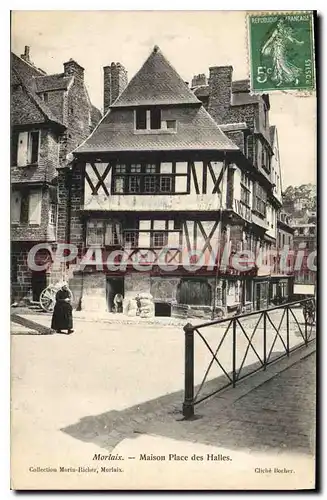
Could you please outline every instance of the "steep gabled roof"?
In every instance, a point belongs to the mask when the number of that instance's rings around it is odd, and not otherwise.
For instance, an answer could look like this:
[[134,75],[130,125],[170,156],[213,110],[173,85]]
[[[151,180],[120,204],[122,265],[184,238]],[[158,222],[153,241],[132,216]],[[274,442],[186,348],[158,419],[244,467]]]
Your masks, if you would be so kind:
[[183,104],[200,104],[200,102],[164,56],[156,45],[150,55],[141,68],[132,79],[126,88],[111,107],[120,107],[144,105],[160,105]]
[[[11,70],[11,84],[17,86],[21,86],[21,91],[18,92],[14,90],[12,93],[11,113],[13,125],[19,125],[36,123],[40,123],[48,121],[64,126],[62,122],[56,117],[45,103],[39,98],[35,92],[34,77],[43,75],[43,72],[12,53]],[[29,99],[25,99],[21,94],[22,92],[26,93]]]

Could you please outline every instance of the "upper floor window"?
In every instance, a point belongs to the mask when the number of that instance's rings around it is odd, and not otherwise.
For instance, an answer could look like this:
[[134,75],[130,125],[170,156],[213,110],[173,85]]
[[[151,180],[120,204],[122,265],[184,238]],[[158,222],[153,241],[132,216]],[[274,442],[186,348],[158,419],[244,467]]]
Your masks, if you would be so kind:
[[12,156],[11,160],[13,166],[23,166],[30,165],[38,163],[40,135],[39,131],[30,131],[28,132],[13,132],[12,137]]
[[144,194],[171,194],[175,193],[175,187],[179,180],[186,179],[188,173],[173,173],[173,164],[141,163],[143,164],[118,164],[114,166],[112,180],[112,194],[131,194],[135,193]]
[[140,108],[135,109],[135,125],[137,130],[157,130],[161,129],[161,109],[158,107],[154,107],[150,109]]
[[254,188],[253,199],[253,209],[258,212],[261,216],[266,217],[267,211],[267,194],[264,188],[258,184],[256,184]]
[[139,108],[135,109],[135,130],[144,131],[160,131],[176,132],[176,120],[172,119],[162,120],[162,113],[160,107],[154,106],[148,109],[144,108]]
[[57,206],[55,203],[51,203],[49,209],[49,224],[53,226],[56,226],[57,218]]
[[270,156],[265,146],[263,145],[262,144],[261,155],[261,162],[262,168],[264,168],[269,174],[270,172]]
[[35,189],[29,190],[28,188],[24,188],[19,190],[13,191],[11,197],[11,222],[14,224],[25,223],[39,225],[41,222],[41,213],[42,193],[41,189]]
[[263,107],[264,111],[264,128],[267,128],[268,122],[268,110],[266,105],[265,102]]
[[251,195],[250,186],[250,180],[242,171],[241,178],[241,202],[245,204],[246,206],[250,207],[250,193]]
[[86,242],[87,246],[93,245],[104,246],[120,246],[122,243],[122,230],[120,222],[99,220],[95,219],[92,219],[87,222],[86,233]]

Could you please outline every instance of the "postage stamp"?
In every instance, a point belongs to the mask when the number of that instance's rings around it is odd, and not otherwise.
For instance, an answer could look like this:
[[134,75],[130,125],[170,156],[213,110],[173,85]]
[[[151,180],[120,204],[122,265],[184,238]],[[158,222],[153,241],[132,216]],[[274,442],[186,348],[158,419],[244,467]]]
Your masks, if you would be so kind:
[[315,87],[315,70],[313,24],[313,12],[302,11],[289,13],[280,12],[276,13],[247,14],[248,26],[249,63],[251,86],[251,91],[260,93],[268,91],[313,91]]

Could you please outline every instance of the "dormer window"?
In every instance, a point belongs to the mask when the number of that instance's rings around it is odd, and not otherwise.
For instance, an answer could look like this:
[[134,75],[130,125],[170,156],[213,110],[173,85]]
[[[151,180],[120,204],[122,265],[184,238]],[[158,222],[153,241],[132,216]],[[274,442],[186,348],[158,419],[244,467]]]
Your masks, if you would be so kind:
[[135,109],[135,126],[136,130],[161,130],[161,109],[158,107],[154,107],[150,109],[140,108]]
[[142,108],[137,108],[135,112],[136,116],[136,129],[139,130],[143,130],[147,128],[146,109]]

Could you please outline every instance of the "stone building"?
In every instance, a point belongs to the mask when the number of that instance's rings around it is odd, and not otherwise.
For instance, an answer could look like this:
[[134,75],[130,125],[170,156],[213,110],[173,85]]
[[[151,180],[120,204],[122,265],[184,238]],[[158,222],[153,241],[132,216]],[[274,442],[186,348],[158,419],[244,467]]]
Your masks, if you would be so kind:
[[[87,140],[75,150],[73,162],[61,169],[59,178],[71,178],[70,191],[61,190],[62,208],[69,204],[69,212],[63,208],[71,224],[68,241],[79,247],[80,256],[93,255],[86,265],[71,264],[71,286],[79,298],[83,309],[111,310],[114,294],[121,293],[127,298],[142,292],[152,293],[157,315],[217,315],[267,306],[269,302],[271,273],[267,274],[267,266],[234,269],[230,257],[246,249],[255,253],[276,244],[277,213],[281,206],[280,193],[272,178],[273,145],[270,136],[268,95],[250,96],[247,81],[232,82],[232,67],[211,67],[209,85],[203,74],[192,81],[192,89],[184,82],[156,46],[143,66],[117,98],[108,93],[108,81],[113,89],[122,89],[126,83],[125,69],[117,63],[108,77],[109,66],[104,69],[104,103],[108,110],[99,125]],[[109,259],[104,267],[98,265],[97,252]],[[222,251],[228,247],[227,263],[221,265]],[[165,266],[159,265],[163,255]],[[60,229],[64,237],[65,224]]]
[[[49,75],[34,65],[30,58],[29,47],[25,47],[25,52],[19,58],[16,54],[11,54],[11,234],[11,262],[12,300],[17,301],[25,297],[38,300],[41,291],[52,281],[57,279],[60,273],[55,274],[50,268],[41,272],[31,270],[28,265],[27,256],[30,249],[36,244],[48,242],[51,248],[55,248],[57,242],[58,206],[58,167],[65,163],[67,155],[87,137],[101,118],[101,113],[91,104],[84,80],[84,69],[72,59],[65,63],[62,73]],[[49,252],[38,252],[38,265],[49,257]]]
[[[195,94],[202,102],[204,106],[226,134],[240,149],[246,157],[252,168],[251,183],[248,198],[250,211],[248,220],[239,220],[239,226],[233,226],[233,231],[239,231],[239,240],[253,234],[255,239],[259,240],[261,249],[279,251],[278,240],[278,228],[282,205],[282,178],[277,129],[275,125],[271,125],[269,118],[270,103],[268,94],[258,95],[251,95],[249,89],[249,80],[232,81],[233,70],[231,66],[210,67],[208,80],[204,74],[195,76],[192,80],[192,88]],[[261,308],[267,306],[272,298],[276,295],[276,290],[282,289],[284,298],[289,297],[292,292],[293,281],[292,272],[281,270],[279,264],[279,258],[277,254],[274,265],[270,258],[269,267],[264,261],[257,271],[257,276],[253,279],[252,300],[254,307]],[[243,183],[242,190],[246,189]]]

